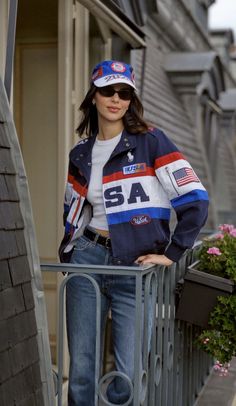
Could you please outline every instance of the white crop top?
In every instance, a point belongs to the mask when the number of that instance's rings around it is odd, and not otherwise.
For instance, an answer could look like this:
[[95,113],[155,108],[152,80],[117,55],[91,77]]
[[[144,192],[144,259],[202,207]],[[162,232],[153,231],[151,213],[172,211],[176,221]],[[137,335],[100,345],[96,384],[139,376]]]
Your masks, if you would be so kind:
[[88,189],[87,198],[89,202],[93,207],[93,216],[89,224],[92,228],[103,230],[108,230],[108,225],[106,217],[104,204],[103,197],[102,184],[103,168],[106,163],[110,157],[111,154],[120,140],[121,136],[121,133],[116,136],[110,139],[106,140],[100,140],[96,139],[93,147],[92,154],[92,162],[91,175]]

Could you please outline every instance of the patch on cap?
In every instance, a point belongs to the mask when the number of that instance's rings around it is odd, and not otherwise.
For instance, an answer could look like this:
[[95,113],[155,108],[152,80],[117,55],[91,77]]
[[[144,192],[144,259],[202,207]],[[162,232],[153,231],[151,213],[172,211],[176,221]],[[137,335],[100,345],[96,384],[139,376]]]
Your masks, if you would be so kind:
[[92,81],[94,81],[100,77],[104,76],[103,75],[103,70],[101,66],[100,65],[99,69],[98,69],[93,73],[92,77]]
[[93,71],[91,80],[94,84],[94,85],[98,87],[102,87],[118,83],[125,83],[136,89],[135,85],[134,72],[132,66],[128,64],[118,61],[108,60],[100,63],[96,65]]
[[111,65],[111,67],[114,72],[118,72],[122,73],[125,72],[126,68],[125,68],[124,64],[123,64],[119,62],[113,62]]

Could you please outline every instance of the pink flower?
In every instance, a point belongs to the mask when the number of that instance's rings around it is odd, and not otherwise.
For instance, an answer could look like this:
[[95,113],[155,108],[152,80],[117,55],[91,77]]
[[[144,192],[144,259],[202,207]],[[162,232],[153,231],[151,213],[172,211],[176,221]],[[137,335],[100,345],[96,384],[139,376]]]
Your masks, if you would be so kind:
[[219,233],[215,235],[215,238],[218,239],[223,239],[224,238],[224,234],[220,233]]
[[208,249],[207,252],[209,254],[215,255],[217,256],[221,255],[221,250],[220,252],[219,248],[215,247],[212,247]]
[[234,228],[234,225],[230,224],[222,224],[224,225],[220,225],[219,228],[219,229],[225,233],[230,233],[230,230],[231,232]]
[[236,228],[232,229],[229,233],[232,237],[236,237]]
[[214,370],[217,371],[221,369],[221,367],[217,364],[214,365]]
[[227,370],[225,371],[220,371],[222,372],[218,375],[220,376],[224,376],[224,377],[228,375],[228,371]]
[[214,366],[214,370],[218,373],[219,373],[219,376],[227,376],[229,372],[229,370],[230,364],[228,363],[223,364],[218,361],[217,360]]

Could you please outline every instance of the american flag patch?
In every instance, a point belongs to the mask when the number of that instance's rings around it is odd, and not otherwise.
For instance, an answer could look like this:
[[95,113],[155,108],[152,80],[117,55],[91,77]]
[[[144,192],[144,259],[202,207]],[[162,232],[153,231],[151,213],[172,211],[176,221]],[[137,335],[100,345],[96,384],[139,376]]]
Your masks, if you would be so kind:
[[182,168],[173,172],[173,175],[177,184],[179,187],[187,184],[193,182],[200,182],[200,181],[196,175],[192,168]]

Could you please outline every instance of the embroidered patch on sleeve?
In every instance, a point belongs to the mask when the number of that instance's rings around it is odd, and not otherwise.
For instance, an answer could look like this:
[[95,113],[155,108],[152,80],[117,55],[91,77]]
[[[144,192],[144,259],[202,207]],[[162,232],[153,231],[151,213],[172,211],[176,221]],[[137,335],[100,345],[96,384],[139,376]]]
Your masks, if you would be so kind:
[[199,178],[197,176],[195,173],[192,168],[182,168],[173,172],[173,175],[178,186],[180,187],[185,185],[189,183],[196,182],[200,182]]

